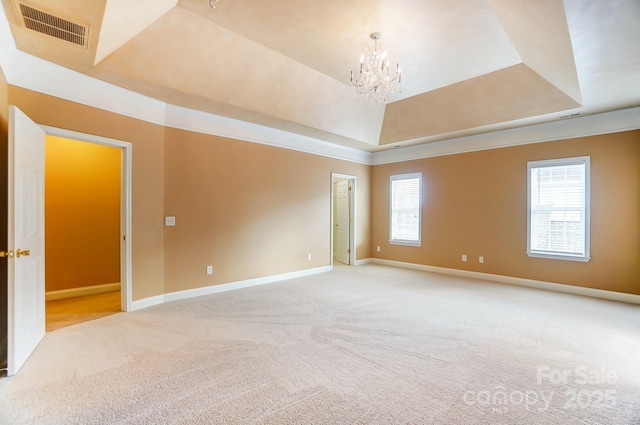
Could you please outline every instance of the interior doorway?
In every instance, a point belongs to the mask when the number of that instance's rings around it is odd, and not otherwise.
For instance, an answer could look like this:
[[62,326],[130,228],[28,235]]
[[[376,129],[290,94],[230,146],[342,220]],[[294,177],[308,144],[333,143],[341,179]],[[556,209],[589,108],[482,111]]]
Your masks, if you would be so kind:
[[[114,305],[119,305],[119,311],[130,311],[132,307],[132,294],[131,223],[131,207],[132,143],[46,126],[40,126],[45,130],[47,137],[52,136],[71,140],[86,146],[100,146],[115,149],[119,158],[119,188],[118,192],[119,202],[118,213],[119,225],[117,240],[119,274],[116,282],[107,282],[89,286],[88,290],[82,289],[76,294],[80,295],[72,307],[81,314],[87,314],[91,304],[102,305],[99,309],[110,308]],[[48,298],[56,301],[55,292],[53,298],[50,293]],[[63,304],[65,297],[57,299]]]
[[[51,135],[118,147],[121,159],[121,215],[119,240],[120,250],[120,264],[121,310],[130,311],[132,302],[131,285],[131,231],[131,195],[132,147],[130,143],[39,125],[32,120],[15,105],[9,105],[9,130],[7,148],[7,248],[0,252],[7,266],[7,315],[6,374],[11,376],[17,373],[45,336],[45,237],[44,174],[45,138],[47,134]],[[83,246],[78,246],[65,254],[71,257]]]
[[351,175],[332,173],[332,197],[331,242],[332,254],[331,252],[332,265],[336,264],[351,265],[355,264],[356,254],[355,245],[355,203],[356,177]]
[[101,317],[121,311],[120,252],[120,230],[122,190],[122,148],[56,136],[47,135],[45,139],[45,261],[45,304],[46,332]]

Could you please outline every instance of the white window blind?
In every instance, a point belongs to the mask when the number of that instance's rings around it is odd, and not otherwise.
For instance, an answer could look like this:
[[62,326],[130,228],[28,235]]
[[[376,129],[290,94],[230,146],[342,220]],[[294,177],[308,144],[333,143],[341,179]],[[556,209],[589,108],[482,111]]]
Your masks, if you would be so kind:
[[419,246],[421,243],[421,189],[422,173],[411,173],[413,174],[391,175],[390,218],[390,242],[397,244],[414,245]]
[[528,246],[527,253],[531,256],[589,261],[589,157],[580,157],[545,161],[536,161],[528,163]]

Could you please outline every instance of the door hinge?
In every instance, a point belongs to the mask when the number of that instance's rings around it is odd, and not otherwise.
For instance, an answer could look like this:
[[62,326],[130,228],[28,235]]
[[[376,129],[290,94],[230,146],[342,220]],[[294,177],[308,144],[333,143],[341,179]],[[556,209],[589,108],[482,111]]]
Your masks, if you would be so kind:
[[347,252],[349,255],[351,253],[351,249],[348,249]]
[[352,188],[350,185],[348,188],[348,191],[351,191],[352,189]]

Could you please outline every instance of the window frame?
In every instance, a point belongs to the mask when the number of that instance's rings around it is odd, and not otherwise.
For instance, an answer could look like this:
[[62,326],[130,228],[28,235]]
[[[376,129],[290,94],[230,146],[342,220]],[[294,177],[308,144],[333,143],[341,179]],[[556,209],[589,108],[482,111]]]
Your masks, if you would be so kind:
[[[545,160],[531,161],[527,162],[527,247],[526,252],[529,257],[584,262],[587,262],[591,260],[590,253],[590,156],[581,156],[579,157],[574,157]],[[564,253],[556,251],[533,250],[531,246],[532,207],[531,203],[532,181],[531,182],[532,169],[549,167],[579,165],[584,164],[585,168],[584,191],[584,251],[583,255],[578,254]]]
[[[422,231],[422,215],[423,193],[423,187],[422,172],[413,172],[415,173],[410,173],[390,175],[389,186],[389,244],[418,247],[421,247]],[[403,180],[411,180],[418,179],[418,240],[400,239],[393,239],[393,207],[394,203],[393,201],[394,193],[393,189],[394,181]]]

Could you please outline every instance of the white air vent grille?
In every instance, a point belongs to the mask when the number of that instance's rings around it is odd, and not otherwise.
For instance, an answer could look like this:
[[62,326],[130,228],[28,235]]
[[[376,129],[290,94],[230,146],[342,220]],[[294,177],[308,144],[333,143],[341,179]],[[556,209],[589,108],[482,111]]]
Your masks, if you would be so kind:
[[87,27],[67,20],[42,11],[21,3],[19,4],[25,27],[32,30],[81,46],[86,46],[87,35],[88,31]]

